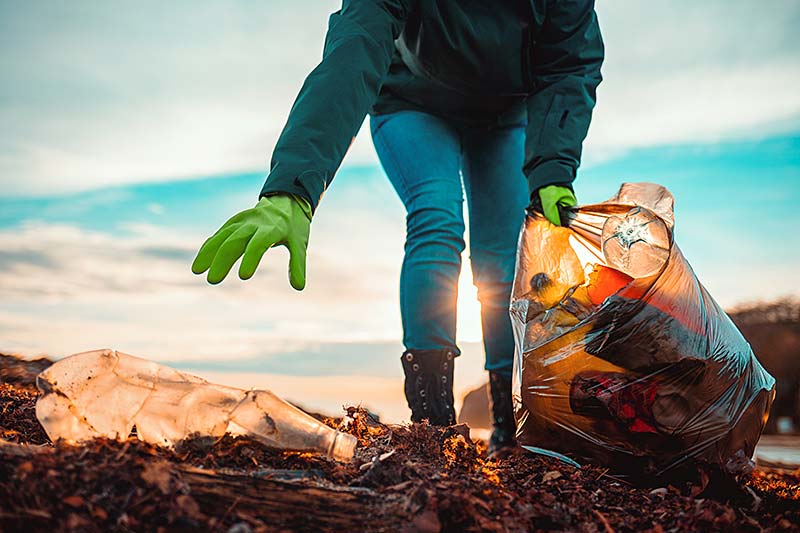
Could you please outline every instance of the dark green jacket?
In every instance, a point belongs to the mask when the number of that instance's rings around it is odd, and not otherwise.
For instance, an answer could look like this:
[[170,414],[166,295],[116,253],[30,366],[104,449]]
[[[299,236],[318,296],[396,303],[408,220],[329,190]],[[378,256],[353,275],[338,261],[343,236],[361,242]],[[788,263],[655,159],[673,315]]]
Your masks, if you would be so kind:
[[589,127],[604,51],[592,0],[344,0],[341,10],[331,15],[321,63],[307,77],[273,153],[270,173],[260,195],[287,192],[307,198],[315,210],[368,112],[379,114],[413,108],[446,117],[490,126],[528,120],[524,169],[531,191],[550,184],[569,184],[574,180],[581,155],[581,147]]

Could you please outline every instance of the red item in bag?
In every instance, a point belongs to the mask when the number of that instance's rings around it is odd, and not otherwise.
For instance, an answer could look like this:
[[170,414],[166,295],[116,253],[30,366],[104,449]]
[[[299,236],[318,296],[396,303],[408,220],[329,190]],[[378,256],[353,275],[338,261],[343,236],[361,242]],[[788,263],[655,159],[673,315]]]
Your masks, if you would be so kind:
[[658,433],[653,414],[653,406],[659,385],[652,380],[639,380],[620,373],[583,372],[577,375],[572,382],[570,390],[570,405],[574,413],[597,418],[611,418],[629,431],[637,433]]
[[614,294],[634,280],[634,278],[618,270],[602,265],[596,265],[589,277],[589,284],[587,288],[587,292],[590,300],[594,305],[600,305],[604,302],[606,298]]

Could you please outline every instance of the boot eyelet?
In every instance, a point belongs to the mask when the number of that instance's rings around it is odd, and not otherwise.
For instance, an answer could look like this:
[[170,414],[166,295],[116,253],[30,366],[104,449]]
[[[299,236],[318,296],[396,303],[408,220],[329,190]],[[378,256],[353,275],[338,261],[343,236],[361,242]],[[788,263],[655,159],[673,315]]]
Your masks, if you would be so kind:
[[406,360],[410,362],[414,360],[413,354],[409,353],[406,353],[405,358]]
[[449,363],[445,362],[443,364],[443,370],[446,371],[448,370],[448,364]]
[[451,351],[447,351],[446,356],[448,360],[452,360],[453,358],[453,352]]
[[446,376],[442,376],[442,383],[446,384],[447,382],[447,378]]
[[426,391],[424,390],[420,390],[419,393],[420,397],[426,397]]
[[419,371],[419,365],[416,363],[414,363],[412,367],[412,370],[415,372]]
[[445,398],[446,398],[447,395],[446,391],[442,391],[441,394],[442,397]]

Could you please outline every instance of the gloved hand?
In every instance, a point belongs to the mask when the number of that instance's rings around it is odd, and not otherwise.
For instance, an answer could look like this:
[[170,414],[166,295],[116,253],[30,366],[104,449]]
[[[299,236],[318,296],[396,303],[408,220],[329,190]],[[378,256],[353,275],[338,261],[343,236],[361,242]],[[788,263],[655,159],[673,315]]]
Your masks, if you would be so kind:
[[264,253],[271,247],[278,245],[286,246],[290,251],[289,272],[290,285],[297,290],[301,290],[305,287],[306,265],[306,252],[309,238],[311,217],[311,206],[305,199],[287,193],[261,198],[255,207],[243,211],[233,216],[211,237],[202,245],[192,265],[192,273],[201,274],[208,270],[207,281],[212,284],[220,283],[227,275],[238,258],[244,255],[239,270],[239,276],[243,281],[253,276]]
[[570,188],[558,185],[550,185],[539,189],[538,193],[543,213],[546,218],[554,225],[561,225],[561,221],[558,207],[571,207],[577,205],[577,200],[573,192]]

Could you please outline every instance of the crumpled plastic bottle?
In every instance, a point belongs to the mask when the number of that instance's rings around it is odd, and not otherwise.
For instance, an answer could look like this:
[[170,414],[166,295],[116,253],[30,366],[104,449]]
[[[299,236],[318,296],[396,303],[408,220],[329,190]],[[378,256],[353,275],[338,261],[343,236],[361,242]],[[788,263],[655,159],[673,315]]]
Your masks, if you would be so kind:
[[146,442],[166,446],[173,446],[184,439],[198,437],[221,437],[226,433],[249,436],[271,447],[290,450],[318,452],[336,460],[348,461],[352,458],[357,441],[355,437],[330,428],[266,390],[245,390],[213,384],[202,379],[153,362],[112,350],[99,350],[76,354],[56,362],[37,377],[37,385],[42,393],[36,404],[37,417],[50,438],[76,442],[98,437],[121,439],[127,438],[135,425],[137,438]]

